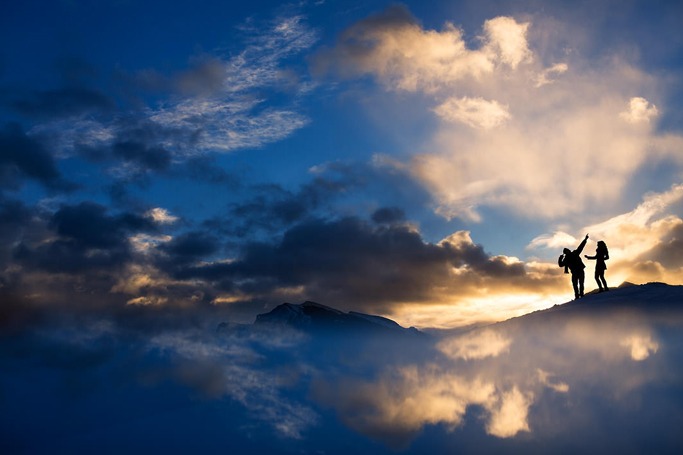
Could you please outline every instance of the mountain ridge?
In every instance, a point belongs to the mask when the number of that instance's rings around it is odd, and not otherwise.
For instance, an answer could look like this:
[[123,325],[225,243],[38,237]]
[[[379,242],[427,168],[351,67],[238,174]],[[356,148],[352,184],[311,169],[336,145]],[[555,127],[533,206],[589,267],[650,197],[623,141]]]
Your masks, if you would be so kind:
[[663,315],[667,316],[676,312],[683,312],[683,285],[672,285],[660,282],[651,282],[638,285],[626,282],[621,285],[606,292],[586,294],[582,299],[573,300],[544,309],[539,310],[488,325],[476,327],[462,332],[469,332],[487,328],[504,328],[518,325],[532,327],[540,322],[547,325],[581,319],[586,320],[602,321],[617,314],[629,313],[631,316],[640,317],[637,315],[657,317]]
[[[568,312],[589,314],[593,312],[600,313],[605,310],[617,307],[623,308],[660,309],[675,307],[683,308],[683,286],[657,282],[638,284],[625,282],[607,292],[600,293],[593,291],[587,294],[582,299],[574,300],[493,323],[463,328],[457,331],[467,332],[489,326],[522,321],[526,318],[536,318],[555,313],[559,314]],[[382,331],[388,333],[397,333],[406,332],[425,334],[429,333],[414,327],[404,327],[395,321],[386,317],[351,311],[346,313],[340,310],[315,302],[307,300],[300,304],[286,302],[279,305],[268,312],[257,315],[253,326],[282,325],[305,331],[340,330]]]
[[257,315],[253,326],[276,325],[284,325],[305,331],[316,331],[327,330],[373,332],[391,334],[421,334],[423,333],[414,327],[404,327],[389,318],[352,311],[347,313],[313,301],[306,301],[300,304],[294,304],[286,302],[277,306],[269,312]]

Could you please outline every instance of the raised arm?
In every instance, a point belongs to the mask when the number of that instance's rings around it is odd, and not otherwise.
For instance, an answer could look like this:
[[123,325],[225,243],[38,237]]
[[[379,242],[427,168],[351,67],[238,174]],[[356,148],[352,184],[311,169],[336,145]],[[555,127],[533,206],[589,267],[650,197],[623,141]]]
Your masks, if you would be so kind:
[[587,241],[589,237],[588,234],[587,234],[583,240],[579,245],[577,249],[575,250],[577,254],[580,254],[585,246]]

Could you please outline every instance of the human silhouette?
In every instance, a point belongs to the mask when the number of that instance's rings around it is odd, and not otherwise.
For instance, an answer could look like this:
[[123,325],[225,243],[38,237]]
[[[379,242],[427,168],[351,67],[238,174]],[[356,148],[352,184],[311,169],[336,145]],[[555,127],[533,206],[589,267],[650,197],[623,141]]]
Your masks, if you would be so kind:
[[585,237],[574,252],[564,247],[563,254],[558,259],[558,265],[565,268],[565,273],[569,273],[571,270],[571,276],[575,297],[576,300],[584,296],[585,266],[581,259],[581,253],[589,237],[587,233]]
[[599,292],[609,291],[604,275],[604,273],[607,267],[605,261],[609,259],[609,255],[608,248],[603,240],[597,242],[596,254],[592,256],[585,255],[584,258],[591,260],[596,260],[595,273],[595,279],[597,283],[599,288]]

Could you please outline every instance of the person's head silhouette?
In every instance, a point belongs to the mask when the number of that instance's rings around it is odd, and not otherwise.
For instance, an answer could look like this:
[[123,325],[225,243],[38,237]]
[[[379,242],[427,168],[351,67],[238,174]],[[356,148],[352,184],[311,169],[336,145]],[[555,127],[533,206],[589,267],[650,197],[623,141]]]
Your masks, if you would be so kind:
[[564,254],[567,254],[571,253],[571,250],[567,249],[569,248],[564,248],[563,251]]

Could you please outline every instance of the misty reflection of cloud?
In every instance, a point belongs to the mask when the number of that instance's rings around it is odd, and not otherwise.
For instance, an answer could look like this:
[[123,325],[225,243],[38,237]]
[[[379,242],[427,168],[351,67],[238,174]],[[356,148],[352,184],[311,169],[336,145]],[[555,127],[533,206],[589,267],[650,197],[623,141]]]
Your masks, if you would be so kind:
[[[614,413],[622,424],[628,424],[641,408],[663,418],[648,402],[647,390],[661,388],[672,376],[680,378],[680,367],[672,366],[670,358],[653,358],[662,350],[663,338],[655,334],[665,324],[681,324],[675,313],[642,313],[634,309],[623,296],[636,295],[637,287],[630,294],[625,289],[620,295],[621,306],[603,306],[598,302],[549,310],[434,341],[435,351],[406,365],[381,367],[376,377],[369,379],[347,376],[338,381],[319,381],[314,389],[314,398],[334,408],[344,423],[358,431],[395,448],[408,448],[425,427],[443,425],[457,438],[466,438],[466,422],[480,419],[487,434],[502,439],[516,438],[522,433],[529,433],[531,440],[542,441],[554,434],[569,438],[565,426],[584,432],[585,425],[603,425],[603,422],[586,423],[604,413]],[[656,285],[648,291],[657,292]]]
[[285,371],[273,366],[261,348],[280,349],[293,347],[305,338],[292,330],[282,334],[252,331],[244,336],[228,329],[213,337],[202,336],[192,332],[163,334],[150,339],[149,348],[172,356],[177,366],[172,372],[175,379],[213,399],[228,397],[242,404],[252,417],[270,425],[282,436],[295,439],[302,439],[304,431],[315,425],[319,419],[317,413],[308,405],[286,397],[285,391],[292,385],[290,380],[283,380],[283,376],[291,375],[300,376],[306,365],[296,365]]
[[655,354],[659,348],[659,344],[652,339],[651,335],[647,334],[642,335],[634,334],[623,339],[620,343],[623,346],[630,348],[630,352],[631,358],[635,361],[641,361],[647,359],[651,354]]
[[480,359],[488,357],[495,357],[504,352],[508,352],[511,340],[502,336],[502,334],[492,330],[484,330],[482,331],[474,331],[465,335],[445,339],[439,342],[437,347],[441,352],[450,357],[456,359],[460,358],[465,360],[472,359]]

